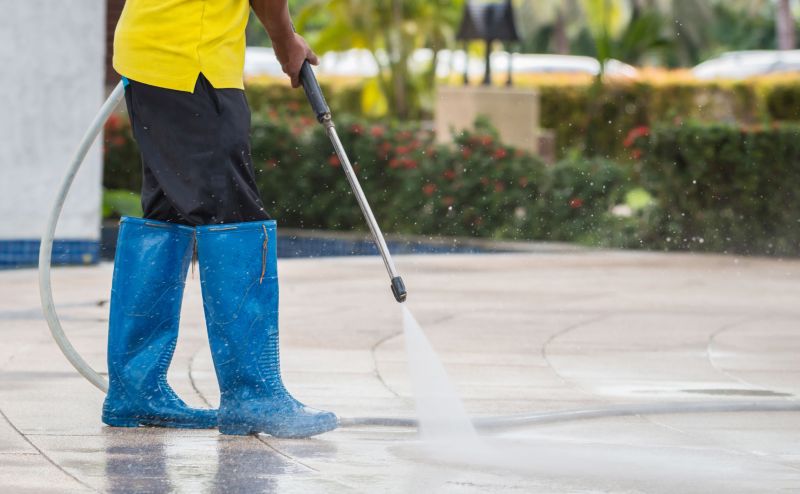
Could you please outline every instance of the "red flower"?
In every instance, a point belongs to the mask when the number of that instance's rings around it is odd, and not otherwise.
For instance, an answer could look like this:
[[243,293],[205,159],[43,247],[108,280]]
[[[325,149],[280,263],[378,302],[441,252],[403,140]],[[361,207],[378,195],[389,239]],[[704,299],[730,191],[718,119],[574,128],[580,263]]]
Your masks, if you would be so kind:
[[382,126],[376,125],[370,129],[370,134],[374,137],[378,138],[384,136],[385,132],[385,130]]
[[456,174],[455,170],[451,169],[447,169],[443,172],[442,176],[447,180],[454,180],[457,174]]
[[269,159],[265,161],[265,163],[268,167],[273,168],[274,168],[278,166],[278,163],[276,159],[272,158]]
[[400,167],[401,165],[401,161],[395,158],[392,158],[389,162],[388,164],[390,168],[395,169]]
[[639,149],[633,149],[631,152],[631,157],[635,160],[639,160],[642,156],[643,152]]
[[443,205],[448,207],[453,205],[454,203],[454,198],[451,196],[444,196],[441,201]]
[[393,149],[393,146],[391,142],[385,141],[383,142],[382,142],[379,148],[382,154],[386,155],[387,154]]
[[462,155],[464,159],[468,159],[470,158],[472,154],[472,150],[468,148],[462,148]]
[[645,137],[649,135],[649,127],[645,126],[638,126],[630,130],[623,142],[623,146],[627,148],[631,147],[639,137]]
[[529,183],[529,181],[528,177],[524,176],[523,176],[518,179],[518,181],[519,185],[524,188],[525,186],[526,188]]
[[398,132],[397,136],[399,140],[404,140],[408,139],[412,137],[412,133],[411,132],[407,130],[403,130],[403,131]]
[[505,190],[505,186],[502,182],[498,181],[495,181],[494,186],[495,193],[496,192],[502,192]]
[[437,189],[436,185],[431,183],[428,183],[422,187],[422,191],[425,195],[429,197],[433,195]]
[[396,148],[396,152],[399,154],[406,154],[411,150],[409,146],[399,146]]
[[571,198],[569,202],[569,206],[573,209],[577,209],[583,206],[583,202],[582,199],[578,198]]
[[298,111],[300,107],[299,103],[296,101],[289,101],[287,104],[287,109],[291,111]]
[[494,142],[492,137],[488,135],[477,135],[470,137],[469,144],[476,145],[489,146]]
[[119,116],[115,114],[111,114],[105,124],[106,131],[114,131],[119,129],[121,122]]
[[339,159],[337,155],[331,155],[328,160],[329,165],[330,165],[334,167],[339,167],[341,164]]
[[499,159],[497,160],[503,159],[508,155],[507,150],[503,148],[498,148],[494,151],[493,155],[494,159]]
[[415,169],[419,166],[416,160],[408,158],[404,158],[403,161],[402,159],[404,168],[409,169]]
[[352,125],[350,131],[357,135],[358,135],[362,134],[363,130],[364,130],[362,125],[356,123]]
[[483,185],[488,185],[489,183],[489,179],[486,177],[481,177],[480,179],[480,183]]

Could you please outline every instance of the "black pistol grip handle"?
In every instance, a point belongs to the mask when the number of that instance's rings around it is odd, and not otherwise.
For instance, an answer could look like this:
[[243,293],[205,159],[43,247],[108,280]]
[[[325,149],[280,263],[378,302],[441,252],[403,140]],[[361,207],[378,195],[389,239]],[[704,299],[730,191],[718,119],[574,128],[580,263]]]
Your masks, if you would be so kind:
[[301,67],[300,76],[300,80],[308,100],[317,119],[321,123],[326,120],[330,119],[330,110],[321,90],[310,63],[306,60]]

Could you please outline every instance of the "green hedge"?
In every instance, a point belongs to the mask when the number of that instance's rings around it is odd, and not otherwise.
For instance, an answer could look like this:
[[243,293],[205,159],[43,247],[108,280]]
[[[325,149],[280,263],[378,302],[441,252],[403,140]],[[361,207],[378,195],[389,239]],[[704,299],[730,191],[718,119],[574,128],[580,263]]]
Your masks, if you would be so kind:
[[642,148],[644,159],[642,166],[642,181],[653,193],[657,201],[658,213],[643,234],[647,245],[660,248],[794,256],[800,256],[800,124],[741,127],[719,124],[686,123],[682,125],[656,127],[646,136],[639,137],[634,145]]
[[786,82],[772,86],[765,96],[766,110],[771,119],[781,121],[796,121],[800,120],[800,83],[794,83]]
[[[432,132],[412,124],[384,125],[344,116],[337,118],[337,128],[377,217],[386,232],[495,238],[570,241],[599,246],[710,251],[797,256],[800,251],[800,124],[743,127],[688,122],[675,125],[642,126],[630,129],[620,141],[628,159],[622,162],[573,154],[549,167],[532,155],[503,145],[491,129],[481,125],[475,132],[456,135],[454,145],[437,145]],[[258,184],[269,211],[284,226],[340,230],[365,229],[365,223],[330,144],[321,127],[308,117],[304,106],[286,105],[254,111],[252,133],[253,156]],[[140,166],[125,120],[107,124],[105,186],[110,189],[138,190]]]
[[129,120],[126,115],[112,114],[104,125],[104,154],[103,187],[109,190],[119,190],[140,191],[141,187],[142,175],[139,150],[133,138]]
[[[668,84],[658,85],[643,83],[611,83],[603,85],[573,85],[543,86],[539,88],[541,96],[541,127],[554,130],[557,153],[561,156],[574,149],[585,155],[615,158],[624,156],[623,138],[630,129],[642,125],[651,126],[661,122],[671,122],[677,119],[688,119],[750,123],[759,122],[770,117],[755,85],[743,82],[724,85],[715,83],[699,84]],[[800,84],[791,87],[793,94],[800,95]]]
[[[610,159],[627,159],[622,141],[629,130],[638,126],[650,126],[682,120],[750,124],[774,121],[800,121],[800,79],[779,77],[734,82],[700,82],[681,79],[656,83],[649,81],[613,81],[598,85],[565,81],[559,83],[545,80],[540,83],[530,81],[524,84],[539,89],[541,96],[541,127],[554,130],[558,157],[565,157],[575,150],[585,156],[598,156]],[[252,83],[247,86],[248,99],[254,109],[265,110],[283,107],[305,108],[306,103],[302,91],[293,90],[285,85],[265,83]],[[342,114],[361,115],[361,85],[351,85],[338,87],[328,84],[323,89],[338,117]]]
[[[614,220],[608,211],[631,186],[629,168],[606,160],[586,160],[578,156],[549,167],[528,153],[502,145],[492,129],[482,126],[477,131],[458,135],[452,145],[436,145],[433,132],[410,124],[387,125],[367,122],[344,116],[337,119],[337,128],[376,215],[387,232],[514,239],[550,239],[609,245],[625,245],[629,242],[609,242],[605,236]],[[319,125],[305,114],[305,108],[287,105],[253,112],[252,151],[258,185],[268,210],[284,226],[341,230],[366,229],[363,218],[326,135]],[[140,164],[126,122],[116,120],[106,127],[106,163],[104,182],[106,188],[139,191]]]

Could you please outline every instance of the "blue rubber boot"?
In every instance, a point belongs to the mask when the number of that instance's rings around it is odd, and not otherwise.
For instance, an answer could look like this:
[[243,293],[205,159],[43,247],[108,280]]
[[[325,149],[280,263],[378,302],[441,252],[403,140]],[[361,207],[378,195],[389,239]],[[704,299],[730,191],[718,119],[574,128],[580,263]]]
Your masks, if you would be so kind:
[[180,311],[187,270],[191,261],[194,236],[194,228],[157,221],[124,217],[121,222],[117,244],[111,293],[108,348],[109,390],[104,403],[102,419],[105,424],[118,427],[155,426],[183,428],[213,428],[217,426],[217,410],[189,408],[177,395],[166,381],[167,371],[174,352],[178,334]]
[[280,373],[279,351],[276,225],[274,221],[251,222],[197,227],[197,242],[201,282],[210,346],[221,393],[219,413],[219,431],[224,434],[242,435],[262,432],[278,437],[308,437],[335,429],[339,423],[335,414],[307,407],[292,397],[284,386]]

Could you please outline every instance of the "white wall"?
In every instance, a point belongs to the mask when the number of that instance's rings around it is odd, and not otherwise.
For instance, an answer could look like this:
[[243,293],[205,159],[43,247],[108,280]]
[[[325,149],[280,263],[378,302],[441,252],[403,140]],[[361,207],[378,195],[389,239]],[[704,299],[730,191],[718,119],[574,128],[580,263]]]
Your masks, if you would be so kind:
[[[73,152],[104,98],[105,0],[0,0],[0,239],[35,239],[41,236],[57,190]],[[57,238],[95,240],[99,238],[102,163],[101,148],[97,143],[88,156],[71,190],[57,233]]]

